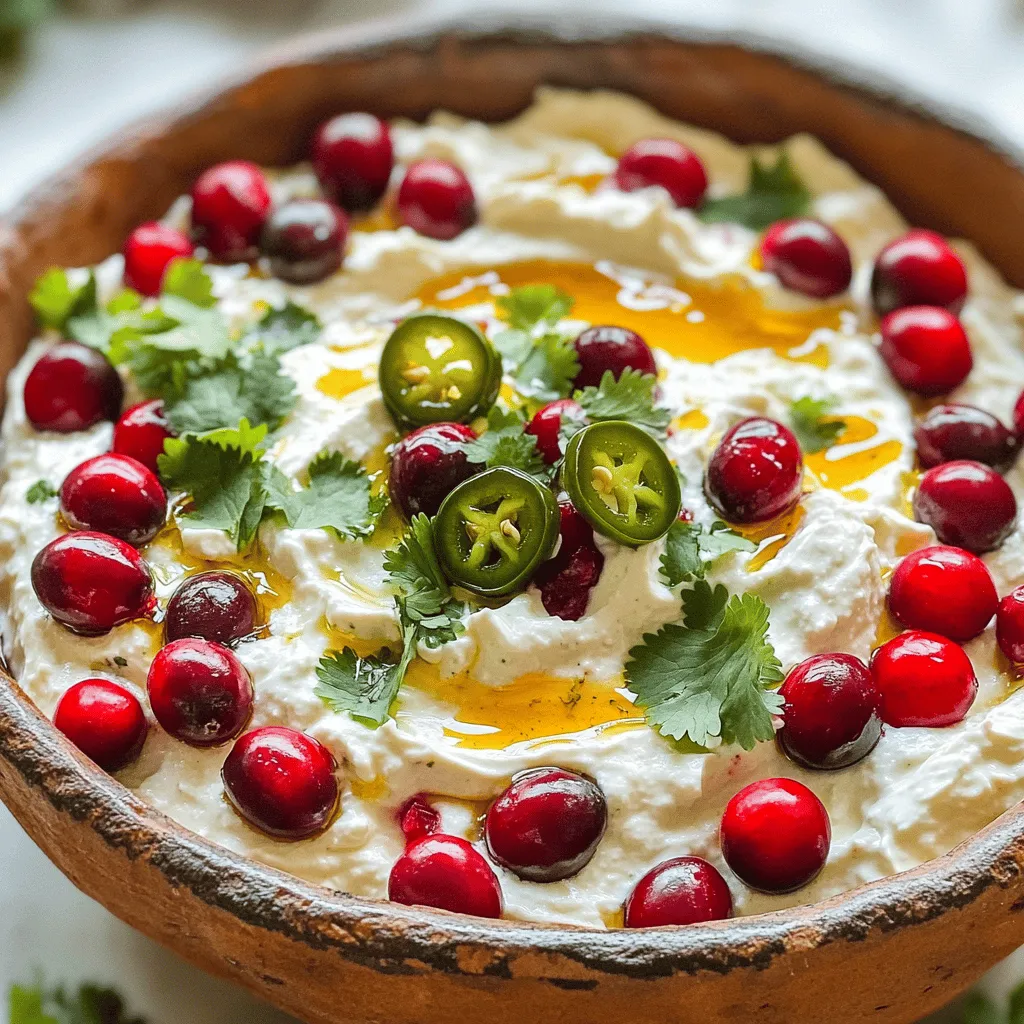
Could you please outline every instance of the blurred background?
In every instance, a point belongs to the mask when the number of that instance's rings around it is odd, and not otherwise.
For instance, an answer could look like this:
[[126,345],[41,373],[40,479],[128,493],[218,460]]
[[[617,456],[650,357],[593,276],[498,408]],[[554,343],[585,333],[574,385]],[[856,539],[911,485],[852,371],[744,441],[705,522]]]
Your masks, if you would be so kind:
[[[503,11],[561,14],[566,24],[595,23],[606,13],[658,19],[728,32],[752,33],[816,52],[843,68],[878,73],[919,93],[962,110],[973,121],[985,121],[1024,148],[1024,0],[590,0],[585,6],[573,0],[373,0],[0,0],[0,219],[32,185],[124,123],[211,84],[259,51],[290,35],[372,19],[402,20],[468,11],[472,17],[499,17]],[[236,990],[197,973],[123,925],[79,893],[40,854],[0,806],[0,992],[43,971],[48,980],[73,983],[86,979],[118,986],[133,1009],[156,1024],[288,1024],[287,1019]],[[982,987],[997,998],[1024,975],[1024,957],[994,970]],[[975,1024],[958,1005],[929,1024]]]

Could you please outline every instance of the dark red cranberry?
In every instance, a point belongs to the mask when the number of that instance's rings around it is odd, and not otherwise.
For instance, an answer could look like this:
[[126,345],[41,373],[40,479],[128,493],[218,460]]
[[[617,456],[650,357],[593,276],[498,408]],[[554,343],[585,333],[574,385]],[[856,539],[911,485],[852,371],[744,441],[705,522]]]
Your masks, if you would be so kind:
[[646,374],[656,374],[657,368],[653,352],[641,336],[626,328],[609,325],[587,327],[574,342],[580,368],[574,380],[574,386],[581,389],[587,386],[597,386],[606,371],[610,371],[617,380],[627,368]]
[[784,777],[753,782],[729,800],[721,822],[720,839],[723,856],[736,875],[751,888],[773,894],[788,893],[806,885],[818,875],[827,860],[831,839],[831,828],[828,813],[816,794],[800,783]]
[[65,341],[52,346],[34,365],[27,378],[24,388],[24,404],[27,417],[36,429],[67,433],[84,430],[103,420],[114,420],[118,417],[123,397],[123,384],[116,370],[100,351],[76,342]]
[[876,650],[871,660],[871,668],[880,696],[880,714],[885,723],[894,727],[942,727],[957,723],[965,717],[976,696],[978,684],[970,659],[959,645],[937,634],[912,629],[897,636]]
[[261,236],[261,250],[268,257],[271,274],[291,284],[307,285],[321,281],[337,271],[342,264],[349,225],[347,215],[331,202],[310,198],[299,198],[285,203],[273,211],[264,225]]
[[575,875],[590,862],[605,831],[607,820],[607,806],[603,793],[594,781],[577,773],[559,768],[536,768],[519,773],[488,810],[485,825],[485,839],[492,857],[520,878],[535,882],[559,881]]
[[148,727],[144,711],[138,699],[126,689],[104,678],[90,678],[77,683],[68,689],[59,701],[54,714],[54,725],[101,768],[109,772],[117,771],[136,760],[144,745]]
[[927,471],[921,479],[913,500],[913,511],[917,520],[931,526],[942,543],[960,547],[978,555],[998,547],[1014,527],[1017,513],[1016,499],[1008,484],[994,469],[979,462],[959,460],[943,464]]
[[444,834],[427,835],[410,844],[391,870],[388,889],[389,899],[400,904],[426,906],[486,918],[498,918],[502,915],[503,901],[498,879],[484,857],[464,839]]
[[914,229],[886,246],[877,257],[871,280],[872,303],[880,317],[900,307],[923,305],[944,307],[954,314],[959,313],[967,294],[967,278],[964,264],[942,236],[928,230]]
[[164,627],[167,642],[189,637],[199,638],[230,646],[254,634],[261,622],[256,597],[244,580],[232,572],[223,570],[211,570],[188,577],[178,586],[167,605]]
[[540,590],[542,603],[548,614],[569,621],[576,621],[585,614],[592,589],[598,583],[604,564],[604,557],[596,546],[592,527],[569,501],[560,502],[560,545],[556,555],[542,564],[535,574],[533,582]]
[[693,855],[669,860],[658,865],[641,878],[625,903],[624,925],[628,928],[638,928],[693,924],[730,918],[733,912],[732,897],[728,885],[718,870],[706,860]]
[[630,192],[654,186],[665,188],[677,206],[691,208],[698,206],[703,198],[708,184],[706,171],[700,158],[679,141],[663,138],[647,138],[634,143],[621,157],[613,177],[616,186],[623,191]]
[[114,427],[112,451],[134,458],[155,473],[159,470],[157,460],[164,450],[164,442],[175,435],[170,427],[164,411],[164,403],[160,398],[137,403],[124,412]]
[[164,275],[170,263],[177,258],[191,258],[195,251],[190,240],[181,232],[169,226],[152,221],[141,224],[131,232],[123,247],[125,285],[147,296],[159,296]]
[[996,637],[998,645],[1006,657],[1016,665],[1024,664],[1024,586],[1018,586],[1002,599],[998,607],[996,618]]
[[334,117],[320,126],[313,142],[312,155],[313,167],[324,191],[344,208],[355,212],[367,210],[374,206],[386,190],[393,167],[393,147],[388,124],[369,113],[348,113]]
[[859,658],[843,653],[831,653],[810,657],[791,670],[779,691],[785,702],[783,728],[777,735],[782,750],[796,762],[813,769],[838,769],[847,767],[861,760],[869,754],[880,738],[881,724],[878,714],[879,696],[869,669]]
[[296,840],[308,838],[323,832],[330,823],[338,807],[339,795],[336,759],[325,746],[306,734],[287,727],[264,727],[247,732],[236,741],[222,768],[222,781],[229,800],[243,819],[261,832],[279,839]]
[[1018,440],[994,415],[971,405],[961,404],[945,404],[933,407],[915,427],[915,437],[919,461],[927,469],[947,462],[965,459],[984,463],[1004,472],[1015,461],[1018,451]]
[[927,397],[945,394],[960,385],[972,370],[973,360],[970,343],[960,321],[945,309],[935,306],[910,306],[900,308],[885,316],[880,324],[881,338],[880,352],[895,379],[905,389]]
[[389,480],[389,496],[408,519],[419,513],[434,516],[446,496],[460,483],[481,469],[481,465],[468,462],[464,449],[465,444],[475,439],[477,434],[469,427],[458,423],[442,422],[425,426],[413,431],[395,445],[392,451]]
[[799,444],[790,430],[776,421],[762,417],[751,417],[737,424],[726,433],[710,458],[705,476],[704,489],[709,502],[726,519],[735,523],[750,523],[771,519],[788,510],[799,500],[803,476],[803,461]]
[[258,166],[248,161],[236,160],[215,165],[201,174],[192,189],[192,222],[200,241],[215,259],[225,262],[241,261],[253,258],[263,225],[270,212],[272,200],[266,177]]
[[399,822],[401,830],[407,843],[411,843],[426,836],[439,832],[441,828],[441,815],[424,794],[417,794],[406,801],[399,810]]
[[586,423],[581,405],[572,399],[560,399],[542,406],[534,415],[525,428],[526,432],[537,438],[537,447],[546,464],[553,464],[559,460],[563,454],[559,441],[563,423],[563,419],[568,423],[578,424],[580,429]]
[[59,537],[47,544],[35,557],[31,571],[32,587],[41,603],[56,620],[68,628],[84,635],[100,635],[125,622],[148,615],[154,606],[152,577],[148,565],[136,549],[123,541],[101,533],[77,531]]
[[448,161],[430,158],[418,161],[408,166],[397,195],[397,207],[402,223],[411,227],[420,234],[440,240],[450,240],[472,226],[477,220],[476,200],[471,184],[462,170]]
[[1024,392],[1022,392],[1015,404],[1013,414],[1014,431],[1017,436],[1018,440],[1024,440]]
[[93,530],[111,535],[138,546],[152,539],[165,522],[167,502],[165,491],[154,473],[141,463],[130,457],[112,452],[99,455],[83,462],[70,472],[63,482],[60,493],[61,511],[68,525],[77,530]]
[[888,598],[890,611],[904,627],[937,633],[961,644],[981,634],[996,613],[998,596],[989,570],[980,558],[961,548],[937,545],[918,550],[904,558],[893,573]]
[[811,218],[795,218],[776,222],[765,233],[759,246],[763,269],[774,274],[785,288],[818,299],[831,297],[848,290],[852,275],[852,264],[849,250],[842,238],[827,224]]
[[221,644],[197,638],[186,638],[173,641],[160,650],[151,664],[147,680],[151,708],[158,722],[172,736],[192,746],[205,747],[220,745],[238,736],[251,716],[254,697],[252,681],[246,669],[232,652]]

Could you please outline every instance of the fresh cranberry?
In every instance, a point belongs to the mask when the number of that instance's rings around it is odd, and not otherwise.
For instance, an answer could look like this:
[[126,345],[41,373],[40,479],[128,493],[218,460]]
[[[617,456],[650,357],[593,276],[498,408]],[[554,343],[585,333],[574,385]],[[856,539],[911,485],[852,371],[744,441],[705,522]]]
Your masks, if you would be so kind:
[[979,462],[960,460],[943,464],[927,471],[921,479],[913,500],[915,519],[932,527],[941,543],[963,548],[978,555],[998,547],[1013,528],[1017,513],[1016,499],[1008,484],[994,469]]
[[167,642],[189,637],[199,638],[230,646],[254,634],[260,624],[258,604],[254,593],[244,580],[232,572],[223,570],[211,570],[188,577],[177,588],[167,604],[164,627]]
[[894,727],[942,727],[957,723],[965,717],[976,696],[978,684],[970,659],[959,645],[937,634],[912,629],[897,636],[876,650],[872,659],[871,668],[880,696],[880,714],[885,723]]
[[67,433],[84,430],[103,420],[115,420],[119,413],[123,396],[123,386],[120,376],[106,357],[96,349],[75,342],[65,341],[53,346],[35,363],[26,380],[24,388],[24,404],[27,417],[36,429]]
[[402,223],[411,227],[421,235],[441,240],[453,239],[474,224],[477,219],[476,201],[472,186],[462,170],[448,161],[430,158],[417,161],[408,167],[397,193],[397,207]]
[[306,734],[287,727],[264,727],[247,732],[236,741],[222,768],[222,780],[229,800],[243,819],[263,833],[280,839],[297,840],[308,838],[324,831],[330,823],[338,807],[339,795],[336,759],[325,746]]
[[131,232],[123,247],[125,285],[146,296],[159,296],[164,275],[170,263],[177,258],[189,258],[193,256],[194,248],[190,240],[181,232],[169,226],[152,221],[141,224]]
[[963,404],[945,404],[933,407],[916,426],[915,431],[918,459],[926,469],[951,461],[966,459],[985,463],[1003,472],[1015,461],[1018,451],[1018,440],[994,415],[974,406]]
[[543,605],[548,614],[569,621],[577,621],[585,614],[592,589],[598,583],[604,564],[604,557],[596,546],[592,527],[568,500],[560,502],[560,547],[554,557],[541,564],[534,576],[533,583],[539,588]]
[[292,200],[275,209],[264,225],[261,236],[261,249],[268,258],[271,272],[275,277],[293,284],[306,285],[321,281],[337,271],[342,264],[349,225],[347,215],[331,202],[310,198],[301,198]]
[[312,151],[313,167],[323,189],[344,208],[351,211],[369,210],[380,199],[388,185],[393,166],[393,147],[388,124],[368,113],[348,113],[334,117],[321,125],[314,139]]
[[768,228],[761,241],[760,254],[763,268],[776,276],[785,288],[818,299],[831,297],[848,290],[852,275],[852,264],[849,250],[842,238],[827,224],[811,218],[795,218],[777,222]]
[[401,830],[407,843],[411,843],[426,836],[439,832],[441,828],[441,815],[424,794],[417,794],[406,801],[399,810],[399,822]]
[[901,307],[923,305],[944,307],[954,314],[959,313],[967,295],[967,279],[964,264],[942,236],[927,230],[915,229],[889,244],[880,253],[874,266],[871,281],[872,302],[877,313],[881,316]]
[[751,417],[737,424],[726,433],[710,458],[705,477],[704,488],[709,502],[727,520],[737,523],[752,523],[774,518],[794,506],[800,496],[803,476],[803,461],[799,444],[790,430],[776,421],[762,417]]
[[104,678],[90,678],[77,683],[68,689],[59,701],[54,714],[54,725],[101,768],[109,772],[117,771],[135,760],[142,751],[148,728],[144,711],[138,699],[124,688]]
[[733,912],[732,897],[728,885],[718,870],[706,860],[694,855],[668,860],[658,865],[640,879],[625,903],[624,925],[628,928],[638,928],[693,924],[730,918]]
[[1009,660],[1016,665],[1024,664],[1024,586],[1018,586],[1002,599],[998,607],[996,618],[996,637],[999,647]]
[[559,460],[563,454],[559,441],[562,428],[563,417],[570,423],[578,423],[581,428],[585,423],[585,417],[581,406],[573,399],[560,399],[542,406],[534,415],[525,428],[526,432],[537,438],[537,447],[546,464],[553,464]]
[[536,768],[519,773],[488,810],[485,825],[485,839],[492,857],[520,878],[535,882],[559,881],[577,874],[592,858],[604,834],[607,822],[607,805],[601,789],[589,778],[561,768]]
[[425,906],[487,918],[498,918],[502,915],[503,901],[498,879],[484,857],[464,839],[444,834],[427,835],[410,844],[391,870],[388,888],[389,899],[400,904]]
[[580,368],[574,380],[574,387],[598,386],[605,372],[610,371],[617,380],[627,368],[646,374],[656,374],[657,368],[653,352],[641,336],[626,328],[609,325],[601,325],[588,328],[577,337],[574,344]]
[[647,138],[634,143],[620,158],[613,180],[620,190],[630,192],[654,186],[665,188],[677,206],[691,208],[698,206],[703,198],[708,184],[706,171],[700,158],[679,141],[663,138]]
[[201,174],[192,189],[192,222],[200,241],[214,258],[226,262],[244,261],[253,257],[265,221],[271,209],[272,199],[265,175],[257,165],[247,161],[235,160],[215,165]]
[[205,747],[220,745],[238,736],[251,716],[254,694],[252,682],[247,670],[229,649],[220,644],[197,638],[184,638],[170,642],[158,652],[149,669],[147,684],[151,707],[158,722],[170,735],[192,746]]
[[56,620],[68,628],[83,635],[100,635],[125,622],[148,615],[154,606],[153,581],[148,565],[135,548],[116,538],[97,532],[76,531],[61,536],[50,542],[36,555],[31,567],[31,579],[34,591],[41,603]]
[[847,767],[863,759],[877,744],[882,731],[878,711],[879,696],[869,669],[859,658],[843,653],[814,655],[791,670],[779,691],[785,702],[783,728],[777,735],[782,750],[796,762],[813,769],[838,769]]
[[157,459],[164,451],[164,444],[167,439],[175,436],[165,415],[163,399],[153,399],[136,404],[124,412],[114,427],[112,450],[117,453],[131,457],[156,473],[158,469]]
[[395,445],[392,451],[389,481],[389,496],[408,519],[420,513],[433,516],[446,496],[460,483],[480,470],[480,465],[469,462],[464,450],[465,444],[475,439],[477,434],[469,427],[458,423],[443,422],[428,425],[413,431]]
[[886,315],[880,324],[881,339],[880,352],[894,378],[905,389],[927,397],[945,394],[960,385],[972,370],[973,360],[970,343],[960,321],[945,309],[935,306],[906,306]]
[[826,862],[831,842],[831,828],[828,813],[818,797],[802,783],[786,778],[774,778],[755,782],[745,787],[729,801],[721,821],[720,839],[723,856],[730,867],[741,880],[753,889],[775,894],[791,892],[807,884],[817,876]]
[[1024,391],[1018,397],[1014,407],[1013,414],[1014,431],[1017,436],[1018,440],[1024,440]]

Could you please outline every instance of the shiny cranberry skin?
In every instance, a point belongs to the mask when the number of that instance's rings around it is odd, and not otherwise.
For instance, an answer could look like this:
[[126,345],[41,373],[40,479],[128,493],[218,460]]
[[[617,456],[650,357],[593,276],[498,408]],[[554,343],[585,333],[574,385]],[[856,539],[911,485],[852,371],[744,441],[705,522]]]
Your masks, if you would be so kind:
[[941,543],[963,548],[975,554],[981,554],[999,546],[1014,527],[1017,513],[1016,499],[1008,484],[994,469],[979,462],[960,460],[943,464],[927,471],[922,478],[913,499],[913,510],[916,519],[932,527]]
[[60,507],[65,520],[74,530],[92,530],[111,535],[138,546],[151,540],[165,522],[167,503],[165,491],[154,473],[141,463],[128,456],[115,453],[105,453],[85,461],[70,472],[63,482],[60,492]]
[[226,794],[236,810],[244,820],[263,833],[279,839],[300,840],[317,835],[328,828],[340,802],[336,760],[330,751],[318,741],[304,733],[285,727],[263,727],[248,732],[237,740],[223,765],[222,778]]
[[880,352],[894,378],[905,389],[926,397],[942,395],[959,386],[967,377],[974,364],[969,340],[959,320],[945,309],[932,306],[910,306],[900,308],[885,316],[880,325],[881,337]]
[[814,656],[800,663],[790,671],[779,691],[785,702],[783,729],[776,735],[782,750],[795,761],[808,768],[829,770],[847,767],[863,759],[876,746],[881,734],[881,724],[878,714],[879,696],[869,669],[859,658],[843,653],[828,653]]
[[790,430],[776,421],[761,417],[752,417],[738,423],[726,433],[710,459],[705,476],[704,489],[709,502],[727,520],[736,523],[751,523],[770,519],[786,511],[796,503],[800,496],[803,476],[803,461],[799,444]]
[[1024,440],[1024,392],[1022,392],[1015,404],[1013,412],[1013,418],[1014,430],[1018,440]]
[[990,573],[984,562],[974,554],[957,547],[937,545],[918,550],[904,558],[893,573],[888,598],[890,611],[904,627],[937,633],[961,644],[981,634],[996,613],[998,601],[997,592]]
[[201,174],[192,189],[192,222],[200,241],[215,259],[225,262],[244,261],[253,257],[265,221],[270,212],[272,200],[266,177],[258,166],[248,161],[236,160],[215,165]]
[[424,794],[417,794],[405,802],[400,809],[398,815],[400,828],[408,844],[427,836],[439,832],[441,828],[441,815]]
[[1024,664],[1024,586],[1018,586],[1002,599],[998,607],[996,618],[996,639],[1001,650],[1008,659],[1016,665]]
[[875,309],[880,317],[900,307],[924,305],[944,307],[954,314],[959,313],[967,294],[967,278],[964,264],[942,236],[929,230],[915,229],[886,246],[877,257],[871,280],[871,297]]
[[442,501],[459,484],[483,468],[468,461],[462,446],[476,438],[475,431],[463,424],[442,422],[425,426],[413,431],[395,445],[392,451],[389,481],[389,495],[404,515],[410,519],[417,514],[435,515]]
[[827,811],[816,795],[802,783],[786,778],[773,778],[755,782],[745,787],[729,801],[721,821],[720,839],[723,856],[731,869],[749,887],[766,893],[781,894],[801,888],[817,876],[826,862],[831,843],[831,826]]
[[1018,453],[1018,440],[995,415],[971,405],[951,403],[933,407],[915,427],[918,460],[927,469],[947,462],[964,459],[982,462],[1004,472],[1014,462]]
[[335,117],[320,125],[314,140],[312,150],[312,163],[322,188],[344,209],[355,212],[367,210],[376,204],[387,188],[394,163],[392,139],[387,123],[368,113],[347,113]]
[[125,285],[146,296],[159,296],[164,275],[170,263],[177,258],[191,258],[195,251],[190,240],[179,230],[153,221],[141,224],[131,232],[123,247]]
[[733,911],[732,897],[728,885],[718,870],[706,860],[694,855],[668,860],[658,865],[640,879],[625,903],[624,925],[628,928],[638,928],[693,924],[730,918]]
[[60,699],[54,714],[54,725],[101,768],[109,772],[117,771],[136,760],[144,745],[148,727],[144,711],[138,699],[126,689],[104,678],[90,678],[74,684]]
[[586,423],[581,405],[572,399],[560,399],[542,406],[534,415],[525,428],[526,432],[537,438],[537,447],[546,464],[555,464],[563,455],[559,442],[563,417],[569,422],[578,423],[580,428]]
[[499,882],[492,869],[482,855],[466,840],[450,835],[437,834],[426,836],[410,844],[391,870],[388,889],[389,900],[400,904],[426,906],[486,918],[498,918],[502,915],[503,903]]
[[135,548],[116,538],[97,532],[77,531],[61,536],[50,542],[36,555],[31,568],[32,586],[40,602],[55,619],[67,628],[84,635],[100,635],[125,622],[148,615],[154,606],[153,581],[148,565]]
[[137,403],[123,413],[114,428],[112,451],[133,458],[155,473],[159,470],[157,460],[164,451],[164,444],[167,439],[175,436],[164,413],[164,403],[160,398]]
[[173,737],[196,747],[208,747],[222,744],[239,736],[251,716],[254,694],[251,678],[237,657],[224,645],[197,638],[184,638],[170,642],[160,650],[151,664],[147,680],[151,708],[159,724]]
[[341,267],[349,225],[347,215],[332,203],[321,199],[299,198],[285,203],[273,211],[264,225],[261,236],[261,250],[268,257],[271,274],[291,284],[308,285],[324,280]]
[[647,138],[634,143],[621,157],[613,177],[616,187],[625,192],[656,186],[664,188],[677,206],[691,208],[698,206],[703,198],[708,184],[706,171],[700,158],[679,141],[663,138]]
[[261,623],[257,601],[252,590],[243,579],[231,572],[222,570],[211,570],[188,577],[178,587],[168,602],[165,619],[165,637],[168,642],[188,637],[195,637],[231,646],[253,634]]
[[617,380],[627,368],[646,374],[656,374],[657,368],[653,352],[641,336],[626,328],[609,325],[587,327],[574,342],[580,368],[574,380],[574,386],[581,389],[587,386],[597,386],[606,371],[610,371]]
[[596,546],[592,527],[567,499],[560,503],[560,545],[556,555],[539,566],[532,581],[540,590],[542,603],[548,614],[569,621],[577,621],[585,614],[592,589],[598,583],[604,564],[604,557]]
[[417,161],[408,167],[397,193],[397,208],[402,223],[411,227],[421,235],[441,240],[453,239],[474,224],[477,219],[476,199],[471,184],[462,170],[448,161],[430,158]]
[[67,433],[84,430],[103,420],[114,420],[118,417],[123,397],[123,386],[120,376],[106,357],[97,350],[75,342],[65,341],[54,345],[35,364],[27,377],[24,388],[24,404],[27,417],[36,429]]
[[828,298],[848,290],[852,275],[852,264],[849,251],[844,241],[830,226],[818,220],[807,218],[795,218],[776,222],[765,232],[760,245],[760,253],[763,269],[774,274],[785,288],[815,298]]

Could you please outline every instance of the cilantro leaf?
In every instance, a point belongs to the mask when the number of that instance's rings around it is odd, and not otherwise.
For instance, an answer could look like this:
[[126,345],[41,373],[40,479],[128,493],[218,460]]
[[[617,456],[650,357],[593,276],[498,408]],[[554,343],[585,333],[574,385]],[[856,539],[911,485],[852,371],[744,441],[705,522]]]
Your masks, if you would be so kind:
[[701,525],[677,520],[670,528],[666,537],[666,548],[660,559],[661,572],[668,586],[673,588],[688,580],[704,576],[704,564],[701,556],[699,540],[702,530]]
[[534,338],[528,331],[516,329],[509,329],[495,334],[492,340],[493,345],[502,357],[504,370],[510,373],[515,373],[521,363],[528,357],[534,346]]
[[572,340],[562,335],[550,333],[544,335],[535,342],[513,373],[516,389],[525,396],[541,402],[547,402],[568,396],[572,388],[572,382],[579,371],[579,360]]
[[514,289],[507,295],[497,299],[496,304],[500,316],[514,329],[529,331],[541,324],[554,325],[567,316],[572,308],[574,301],[569,295],[554,285],[545,283],[522,286]]
[[212,308],[217,303],[213,293],[213,280],[200,260],[179,258],[172,261],[165,274],[161,286],[162,295],[179,297],[200,308]]
[[96,309],[97,303],[96,283],[94,274],[91,270],[83,285],[73,286],[65,269],[54,268],[44,273],[36,282],[28,298],[42,326],[62,331],[71,317],[86,315]]
[[726,523],[716,520],[708,531],[702,534],[699,541],[702,556],[707,563],[713,561],[723,554],[733,551],[742,552],[755,552],[758,545],[730,528]]
[[762,230],[778,220],[805,214],[810,206],[811,194],[792,166],[786,153],[780,152],[774,165],[762,164],[756,156],[751,156],[749,181],[746,192],[715,199],[707,199],[696,211],[699,218],[706,222],[731,222],[743,224],[754,230]]
[[50,989],[37,984],[32,986],[12,985],[9,995],[9,1024],[143,1024],[141,1018],[130,1016],[120,995],[112,989],[88,984],[80,986],[74,994],[61,987]]
[[804,396],[793,402],[790,408],[790,423],[804,454],[819,452],[833,445],[846,428],[846,420],[829,415],[829,411],[838,403],[835,397],[820,399]]
[[617,380],[611,370],[605,371],[598,386],[588,386],[576,394],[576,399],[582,407],[587,418],[593,422],[603,420],[627,420],[640,426],[656,435],[663,435],[671,419],[669,410],[656,406],[654,395],[657,379],[653,374],[645,374],[638,370],[626,369]]
[[60,491],[56,488],[45,479],[39,479],[29,487],[26,493],[26,500],[31,504],[35,504],[44,502],[58,495]]
[[295,348],[316,342],[321,334],[322,328],[321,322],[314,313],[292,301],[288,300],[283,308],[271,308],[254,326],[244,340],[252,347],[259,347],[262,351],[271,355],[278,355]]
[[504,412],[497,406],[492,406],[487,416],[488,428],[478,437],[461,445],[469,462],[485,465],[489,468],[504,466],[521,470],[547,482],[551,474],[538,450],[536,436],[525,432],[525,421],[514,411]]
[[704,579],[694,581],[693,588],[683,592],[684,625],[689,629],[695,630],[716,628],[721,622],[725,607],[729,599],[729,594],[724,585],[718,584],[713,588]]

